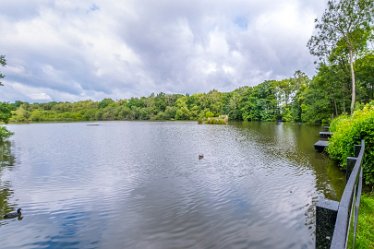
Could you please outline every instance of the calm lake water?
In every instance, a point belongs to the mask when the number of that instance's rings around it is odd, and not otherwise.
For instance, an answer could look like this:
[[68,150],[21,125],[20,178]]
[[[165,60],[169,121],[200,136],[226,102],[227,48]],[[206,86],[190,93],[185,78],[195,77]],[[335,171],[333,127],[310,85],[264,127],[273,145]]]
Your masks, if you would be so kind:
[[[327,157],[314,151],[313,144],[318,138],[319,127],[293,124],[253,123],[233,123],[224,126],[200,125],[194,122],[101,122],[97,123],[64,123],[9,125],[9,129],[16,133],[7,142],[0,145],[0,214],[22,207],[23,220],[0,220],[0,230],[1,248],[202,248],[314,248],[315,201],[322,196],[334,199],[340,199],[344,184],[344,176]],[[202,153],[205,157],[199,161],[198,155]]]

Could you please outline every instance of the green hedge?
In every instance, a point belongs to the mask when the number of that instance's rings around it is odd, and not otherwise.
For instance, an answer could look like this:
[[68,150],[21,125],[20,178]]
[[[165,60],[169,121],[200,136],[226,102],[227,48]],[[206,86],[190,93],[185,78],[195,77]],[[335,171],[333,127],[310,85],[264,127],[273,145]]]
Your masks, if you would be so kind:
[[369,102],[371,103],[365,105],[362,109],[356,110],[352,116],[341,116],[335,119],[331,122],[330,129],[334,135],[330,138],[327,150],[332,158],[340,161],[343,168],[346,168],[346,158],[354,155],[354,144],[360,144],[361,139],[365,139],[365,151],[363,168],[365,183],[368,185],[374,185],[374,101]]

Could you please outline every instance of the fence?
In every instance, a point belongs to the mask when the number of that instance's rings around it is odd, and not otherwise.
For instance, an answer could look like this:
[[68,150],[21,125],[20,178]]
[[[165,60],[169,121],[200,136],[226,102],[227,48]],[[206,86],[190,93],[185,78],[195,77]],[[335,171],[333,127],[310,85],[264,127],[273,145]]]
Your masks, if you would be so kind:
[[[318,201],[316,207],[316,248],[320,249],[320,248],[343,249],[347,248],[348,243],[352,243],[352,248],[354,248],[356,233],[358,215],[362,186],[362,164],[365,148],[364,140],[362,140],[360,145],[355,145],[354,149],[355,153],[355,157],[347,157],[346,185],[340,202],[324,199]],[[353,234],[351,231],[353,226]]]

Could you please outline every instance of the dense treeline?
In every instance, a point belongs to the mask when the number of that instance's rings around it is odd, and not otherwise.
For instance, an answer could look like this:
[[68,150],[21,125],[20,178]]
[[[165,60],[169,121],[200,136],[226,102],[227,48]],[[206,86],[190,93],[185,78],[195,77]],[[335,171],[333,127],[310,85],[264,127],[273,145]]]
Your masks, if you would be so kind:
[[[72,103],[66,102],[32,103],[17,101],[13,103],[4,103],[0,105],[2,121],[21,122],[64,121],[124,120],[197,120],[202,118],[223,115],[229,115],[230,120],[263,121],[270,121],[281,120],[287,122],[305,122],[318,124],[326,122],[343,113],[349,113],[350,105],[350,87],[349,64],[340,63],[331,65],[321,64],[316,75],[311,79],[304,73],[297,71],[293,77],[281,80],[268,80],[254,87],[246,86],[225,93],[214,90],[207,93],[198,93],[190,95],[160,93],[138,98],[123,99],[115,101],[108,98],[98,101],[87,100]],[[374,98],[374,53],[368,53],[356,61],[357,101],[365,104]]]
[[273,80],[264,82],[254,87],[242,87],[228,93],[224,93],[213,90],[208,93],[198,93],[190,95],[172,94],[168,94],[160,93],[156,95],[152,94],[147,97],[124,99],[116,101],[107,98],[97,102],[89,100],[72,103],[64,102],[35,103],[33,104],[18,101],[11,104],[2,104],[12,111],[13,115],[9,121],[14,122],[62,121],[99,120],[194,120],[226,114],[233,120],[245,120],[268,121],[280,120],[289,121],[301,121],[303,117],[301,105],[303,101],[301,97],[310,84],[309,78],[304,74],[300,72],[296,72],[293,78],[277,81]]
[[[281,80],[268,80],[254,87],[244,86],[233,91],[224,93],[213,90],[207,93],[198,93],[190,95],[158,93],[145,97],[118,100],[106,99],[97,102],[89,100],[72,103],[64,102],[36,103],[29,103],[18,101],[14,103],[0,103],[0,122],[74,121],[105,120],[195,120],[222,115],[228,115],[231,120],[264,121],[273,121],[277,120],[313,123],[317,124],[326,123],[341,114],[353,113],[356,103],[366,104],[374,98],[374,54],[372,47],[374,38],[373,31],[373,22],[374,2],[369,0],[328,0],[327,7],[320,20],[316,19],[315,32],[311,37],[307,45],[311,54],[317,56],[319,61],[316,75],[311,79],[304,73],[297,71],[293,77]],[[0,56],[0,66],[5,66],[6,61],[4,56]],[[0,71],[0,80],[5,76]]]

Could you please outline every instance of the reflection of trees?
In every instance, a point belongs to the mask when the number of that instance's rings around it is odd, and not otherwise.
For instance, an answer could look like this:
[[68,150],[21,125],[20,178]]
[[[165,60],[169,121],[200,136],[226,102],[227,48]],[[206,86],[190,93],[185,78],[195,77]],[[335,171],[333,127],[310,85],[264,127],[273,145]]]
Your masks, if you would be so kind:
[[315,152],[313,145],[315,141],[319,140],[319,135],[320,127],[310,126],[304,124],[300,125],[291,123],[279,123],[281,124],[258,122],[244,122],[240,123],[231,123],[236,127],[238,127],[241,134],[244,134],[248,141],[255,141],[261,149],[273,155],[285,158],[293,162],[297,165],[308,167],[314,171],[316,178],[316,182],[317,190],[322,192],[328,199],[339,200],[344,189],[345,181],[344,175],[335,164],[327,155]]
[[0,142],[0,217],[3,217],[4,214],[11,210],[11,208],[8,202],[10,195],[11,197],[12,191],[9,187],[9,182],[5,182],[2,180],[2,176],[3,172],[6,168],[10,168],[14,165],[15,159],[11,152],[11,143],[8,141],[2,141],[4,142]]
[[11,152],[11,143],[8,141],[2,141],[4,142],[0,142],[0,173],[2,172],[3,168],[8,167],[12,167],[14,164],[15,159]]

